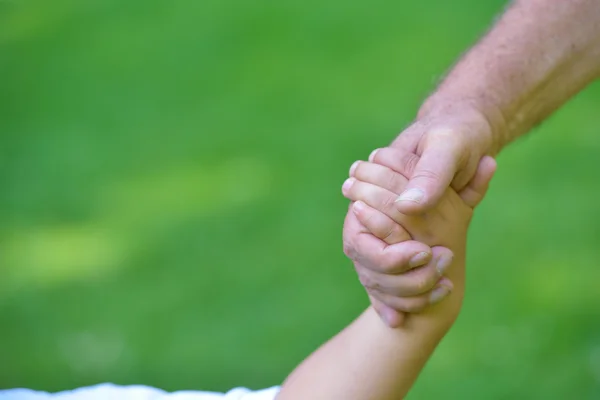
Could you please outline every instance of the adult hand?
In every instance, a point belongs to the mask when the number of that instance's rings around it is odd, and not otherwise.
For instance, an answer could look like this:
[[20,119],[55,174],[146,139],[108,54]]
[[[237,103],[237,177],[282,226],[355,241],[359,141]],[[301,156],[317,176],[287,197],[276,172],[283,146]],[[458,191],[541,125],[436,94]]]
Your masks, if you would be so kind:
[[[396,206],[402,213],[411,215],[423,213],[436,205],[449,185],[457,192],[465,188],[475,175],[480,160],[485,155],[493,152],[493,127],[488,117],[468,102],[434,103],[430,101],[425,103],[420,112],[416,121],[398,136],[391,146],[406,152],[408,168],[413,170],[405,190],[396,201]],[[376,150],[369,159],[377,164]]]

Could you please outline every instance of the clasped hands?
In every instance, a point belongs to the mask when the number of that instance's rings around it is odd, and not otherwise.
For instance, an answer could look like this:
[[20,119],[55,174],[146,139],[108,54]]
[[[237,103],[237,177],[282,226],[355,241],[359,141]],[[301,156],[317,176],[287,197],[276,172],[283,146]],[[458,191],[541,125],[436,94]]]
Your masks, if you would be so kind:
[[454,297],[452,313],[458,315],[464,291],[464,267],[467,230],[475,208],[483,198],[497,166],[493,158],[485,156],[480,159],[473,177],[458,191],[450,187],[445,189],[435,204],[423,211],[419,209],[406,213],[406,203],[414,200],[398,197],[402,195],[419,162],[419,156],[403,149],[388,147],[375,150],[366,161],[357,161],[350,167],[349,178],[343,183],[342,192],[351,202],[349,211],[345,220],[343,240],[345,253],[353,262],[360,281],[368,293],[372,305],[386,324],[393,328],[402,326],[409,314],[430,312],[436,303],[442,303],[447,298]]

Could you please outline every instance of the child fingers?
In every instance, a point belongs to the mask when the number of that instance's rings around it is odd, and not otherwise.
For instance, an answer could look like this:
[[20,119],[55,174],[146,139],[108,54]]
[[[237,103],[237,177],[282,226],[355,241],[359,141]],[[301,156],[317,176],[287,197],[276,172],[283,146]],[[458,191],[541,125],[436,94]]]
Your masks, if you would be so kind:
[[353,201],[361,201],[373,208],[382,212],[396,222],[401,223],[405,219],[402,214],[398,211],[394,205],[395,200],[398,196],[394,193],[386,189],[371,183],[361,181],[354,178],[350,178],[343,183],[342,190],[344,196]]
[[421,295],[409,297],[399,297],[380,292],[372,291],[370,293],[373,297],[385,305],[399,312],[416,313],[422,312],[429,306],[437,303],[448,297],[451,293],[453,289],[453,285],[448,279],[444,278],[429,292]]
[[390,245],[412,239],[409,233],[402,227],[386,215],[361,201],[357,201],[353,203],[352,210],[361,224],[366,228],[366,230],[385,242]]
[[357,161],[354,165],[352,172],[353,172],[352,176],[361,181],[369,183],[384,188],[397,195],[403,192],[408,180],[401,174],[385,166],[369,162]]
[[371,163],[375,163],[386,167],[402,175],[406,178],[411,177],[420,158],[415,154],[406,150],[389,147],[377,149],[371,153],[369,160]]
[[387,326],[391,328],[395,328],[401,326],[405,319],[404,313],[395,310],[387,306],[381,302],[371,295],[369,295],[369,298],[373,307],[377,313]]
[[379,292],[398,297],[407,297],[420,295],[431,291],[439,282],[448,266],[451,264],[451,258],[447,261],[436,256],[425,265],[408,271],[401,274],[385,274],[369,270],[358,271],[360,283],[368,290]]
[[430,247],[420,242],[410,240],[395,244],[386,246],[384,242],[370,234],[361,234],[352,242],[352,258],[357,266],[357,271],[360,275],[362,269],[366,269],[387,274],[395,274],[404,272],[408,270],[425,264],[430,261],[432,255],[432,251]]

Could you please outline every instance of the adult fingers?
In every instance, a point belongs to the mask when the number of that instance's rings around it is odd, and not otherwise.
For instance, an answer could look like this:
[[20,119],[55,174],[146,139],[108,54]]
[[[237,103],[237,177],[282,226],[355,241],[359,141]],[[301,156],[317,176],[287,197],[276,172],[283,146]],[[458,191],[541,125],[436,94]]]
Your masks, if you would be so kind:
[[482,201],[489,187],[489,184],[495,173],[497,166],[496,162],[491,156],[484,156],[480,161],[475,175],[465,188],[458,193],[461,198],[469,207],[474,208]]

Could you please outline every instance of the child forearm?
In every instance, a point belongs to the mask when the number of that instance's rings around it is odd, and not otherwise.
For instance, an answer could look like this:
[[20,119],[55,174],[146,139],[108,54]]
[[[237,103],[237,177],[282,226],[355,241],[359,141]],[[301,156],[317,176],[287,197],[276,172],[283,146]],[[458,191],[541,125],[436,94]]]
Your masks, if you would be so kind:
[[411,314],[401,328],[392,329],[386,326],[372,308],[368,309],[349,326],[306,359],[285,381],[277,400],[309,400],[362,400],[366,399],[381,400],[397,400],[406,394],[438,344],[456,319],[461,306],[464,289],[461,283],[463,277],[459,276],[462,269],[455,265],[452,279],[455,284],[455,289],[448,299],[420,314]]

